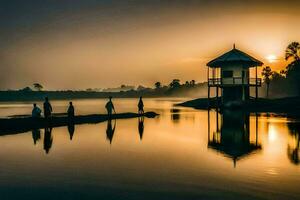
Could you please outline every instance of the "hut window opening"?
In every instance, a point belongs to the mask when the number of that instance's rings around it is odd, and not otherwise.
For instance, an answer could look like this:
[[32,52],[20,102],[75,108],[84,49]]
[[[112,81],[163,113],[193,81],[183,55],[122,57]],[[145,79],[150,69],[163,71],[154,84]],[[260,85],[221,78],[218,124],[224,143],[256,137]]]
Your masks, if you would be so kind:
[[223,71],[222,73],[222,77],[225,78],[232,78],[233,76],[233,71],[225,70],[227,71]]

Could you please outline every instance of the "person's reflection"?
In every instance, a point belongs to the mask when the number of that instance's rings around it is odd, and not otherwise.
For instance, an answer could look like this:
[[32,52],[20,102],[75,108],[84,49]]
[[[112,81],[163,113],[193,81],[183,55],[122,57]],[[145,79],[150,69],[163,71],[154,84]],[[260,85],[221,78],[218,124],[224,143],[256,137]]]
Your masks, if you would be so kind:
[[110,142],[111,145],[113,138],[116,126],[116,120],[114,120],[114,125],[112,125],[112,121],[110,118],[107,122],[106,137]]
[[52,146],[53,139],[52,136],[52,128],[45,128],[44,133],[44,149],[46,153],[47,154],[48,154]]
[[178,123],[180,119],[180,110],[175,108],[174,108],[170,110],[171,114],[171,119],[174,123]]
[[38,140],[39,140],[41,136],[40,135],[40,129],[35,129],[33,130],[32,131],[32,136],[34,144],[35,146]]
[[141,140],[142,140],[144,129],[144,117],[139,117],[138,120],[138,128],[140,139]]
[[294,164],[299,165],[299,160],[300,148],[299,150],[300,144],[300,123],[298,122],[292,122],[294,123],[290,123],[289,122],[288,127],[290,131],[290,133],[293,137],[293,140],[294,144],[288,144],[288,148],[287,151],[289,160]]
[[68,133],[69,131],[70,140],[72,140],[74,135],[75,130],[75,126],[74,123],[68,123]]

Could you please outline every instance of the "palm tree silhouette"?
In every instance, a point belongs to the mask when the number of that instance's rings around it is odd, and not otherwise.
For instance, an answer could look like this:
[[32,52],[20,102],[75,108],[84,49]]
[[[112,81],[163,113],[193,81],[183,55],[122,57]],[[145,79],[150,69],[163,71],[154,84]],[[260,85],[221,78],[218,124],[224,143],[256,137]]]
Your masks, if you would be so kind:
[[299,42],[293,42],[291,43],[290,43],[286,49],[285,54],[285,59],[287,60],[291,58],[295,60],[293,61],[299,61],[300,59],[300,46]]
[[267,94],[266,95],[268,99],[269,93],[269,87],[271,79],[272,73],[273,75],[272,69],[268,66],[267,66],[262,69],[262,73],[261,73],[264,79],[264,81],[266,84],[267,88],[267,92],[266,92]]
[[33,85],[34,87],[37,91],[41,91],[43,88],[43,86],[42,85],[38,83],[34,83]]

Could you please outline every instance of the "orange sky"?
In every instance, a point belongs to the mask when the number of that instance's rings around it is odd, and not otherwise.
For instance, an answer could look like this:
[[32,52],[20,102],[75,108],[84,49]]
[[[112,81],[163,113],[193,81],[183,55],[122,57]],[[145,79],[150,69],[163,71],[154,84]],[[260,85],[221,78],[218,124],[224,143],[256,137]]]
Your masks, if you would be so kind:
[[[77,89],[115,87],[123,84],[152,86],[157,80],[167,85],[173,78],[178,78],[183,81],[194,79],[199,82],[206,80],[206,63],[220,54],[232,48],[234,42],[236,47],[256,57],[274,69],[279,70],[285,66],[284,55],[285,48],[290,42],[300,40],[300,27],[296,25],[300,20],[299,8],[300,3],[293,2],[293,7],[285,2],[272,1],[272,5],[268,2],[253,1],[245,3],[234,1],[223,2],[214,0],[210,2],[204,1],[185,1],[189,3],[162,1],[121,1],[117,3],[95,5],[86,3],[71,5],[69,0],[54,4],[48,3],[47,7],[33,4],[23,8],[19,1],[19,7],[9,6],[4,14],[10,19],[5,21],[1,20],[0,25],[5,28],[0,33],[4,36],[0,40],[0,71],[0,89],[15,88],[21,88],[38,81],[48,89]],[[276,57],[275,62],[270,63],[266,58],[271,55]]]

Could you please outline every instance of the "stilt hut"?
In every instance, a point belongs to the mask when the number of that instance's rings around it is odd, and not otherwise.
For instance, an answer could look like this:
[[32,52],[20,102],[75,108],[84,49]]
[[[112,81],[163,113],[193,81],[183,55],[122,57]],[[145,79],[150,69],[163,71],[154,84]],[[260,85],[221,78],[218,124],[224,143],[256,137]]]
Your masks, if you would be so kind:
[[[235,44],[232,50],[214,59],[207,63],[208,71],[207,69],[208,87],[208,100],[210,100],[210,88],[216,88],[216,96],[219,100],[219,90],[221,90],[221,101],[225,106],[233,102],[241,102],[249,100],[250,96],[250,87],[255,87],[255,97],[257,100],[258,94],[258,89],[261,85],[261,78],[258,78],[257,68],[263,65],[262,62],[247,54],[235,48]],[[254,77],[250,77],[250,68],[255,68],[255,73]]]

